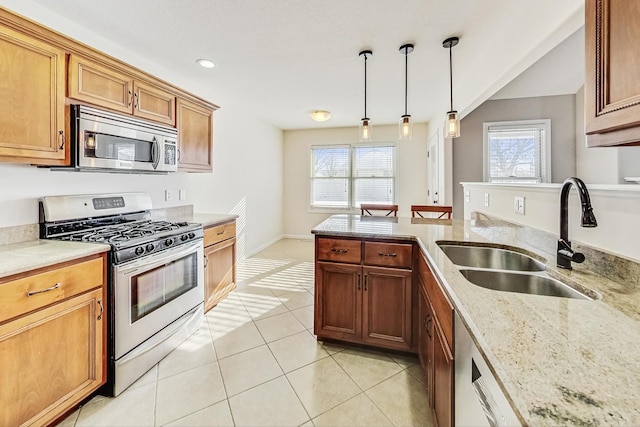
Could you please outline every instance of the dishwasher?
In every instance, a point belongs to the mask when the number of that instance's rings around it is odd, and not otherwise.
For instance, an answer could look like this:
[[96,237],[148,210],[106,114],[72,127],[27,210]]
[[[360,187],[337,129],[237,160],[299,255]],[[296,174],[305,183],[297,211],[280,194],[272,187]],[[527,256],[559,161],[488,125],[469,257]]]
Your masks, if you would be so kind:
[[455,426],[520,426],[521,424],[493,375],[472,339],[466,327],[456,312],[454,321],[455,331]]

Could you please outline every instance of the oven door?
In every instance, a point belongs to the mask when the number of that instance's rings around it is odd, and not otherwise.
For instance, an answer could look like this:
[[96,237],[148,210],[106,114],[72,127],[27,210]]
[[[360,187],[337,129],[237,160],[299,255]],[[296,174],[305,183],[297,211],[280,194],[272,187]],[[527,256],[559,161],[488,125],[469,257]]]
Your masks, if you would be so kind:
[[178,246],[131,262],[113,266],[114,305],[113,312],[115,323],[114,339],[115,343],[115,360],[119,359],[140,344],[191,310],[204,303],[204,292],[203,241],[200,241]]

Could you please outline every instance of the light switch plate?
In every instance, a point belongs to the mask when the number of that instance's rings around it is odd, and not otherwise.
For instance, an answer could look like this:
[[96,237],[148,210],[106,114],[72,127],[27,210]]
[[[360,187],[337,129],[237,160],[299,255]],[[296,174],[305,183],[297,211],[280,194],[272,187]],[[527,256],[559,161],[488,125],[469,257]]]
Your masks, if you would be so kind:
[[471,202],[470,201],[470,191],[465,191],[464,194],[464,201],[467,203]]
[[186,200],[186,189],[180,189],[179,192],[179,200],[182,201]]
[[485,207],[489,207],[489,193],[485,193],[484,196],[484,205]]
[[514,199],[514,210],[516,214],[524,215],[525,213],[525,197],[521,196],[515,196]]
[[171,190],[165,190],[165,201],[171,201],[172,199],[172,194]]

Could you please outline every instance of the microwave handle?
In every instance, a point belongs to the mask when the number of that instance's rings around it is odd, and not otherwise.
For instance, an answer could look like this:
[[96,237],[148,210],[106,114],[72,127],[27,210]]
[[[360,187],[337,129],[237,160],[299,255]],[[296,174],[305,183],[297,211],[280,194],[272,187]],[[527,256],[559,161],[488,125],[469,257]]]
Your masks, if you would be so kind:
[[151,154],[151,158],[154,170],[155,169],[157,169],[159,162],[160,158],[159,153],[159,149],[158,145],[159,145],[157,138],[154,136],[152,140]]

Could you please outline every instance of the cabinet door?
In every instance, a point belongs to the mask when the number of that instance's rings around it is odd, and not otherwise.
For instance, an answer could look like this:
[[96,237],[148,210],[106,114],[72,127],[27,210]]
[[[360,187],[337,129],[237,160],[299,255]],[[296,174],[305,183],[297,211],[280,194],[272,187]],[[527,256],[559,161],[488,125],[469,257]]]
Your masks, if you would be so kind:
[[424,290],[424,286],[421,279],[420,281],[419,301],[419,313],[418,317],[419,325],[419,335],[418,354],[424,373],[425,384],[427,391],[428,406],[433,408],[434,390],[433,386],[434,362],[434,319],[432,309]]
[[363,331],[362,338],[364,342],[389,348],[404,350],[411,350],[411,342],[412,272],[408,270],[402,270],[389,268],[369,267],[364,267],[363,296]]
[[133,80],[130,76],[85,58],[75,55],[71,55],[69,65],[69,97],[82,101],[128,114],[132,114],[133,96]]
[[454,365],[452,352],[438,323],[439,322],[435,322],[434,327],[435,332],[434,355],[434,378],[433,382],[434,394],[434,409],[436,421],[439,427],[448,427],[453,425],[453,397]]
[[5,27],[0,27],[0,123],[0,159],[7,161],[40,164],[68,164],[68,150],[69,144],[65,142],[65,122],[64,117],[65,95],[65,52]]
[[640,143],[640,46],[637,42],[640,38],[640,1],[586,0],[585,11],[586,66],[585,95],[587,146],[614,145],[630,143]]
[[318,338],[332,338],[354,342],[360,341],[361,327],[361,295],[362,267],[346,264],[317,262],[316,267],[315,314],[314,325],[314,331]]
[[104,307],[100,288],[32,313],[0,326],[0,391],[0,425],[49,424],[104,383],[102,359]]
[[134,105],[133,114],[139,117],[167,124],[171,126],[175,126],[175,96],[171,93],[149,84],[138,82],[134,82]]
[[236,286],[236,273],[235,269],[236,265],[235,261],[236,257],[236,240],[233,238],[204,248],[205,264],[205,311],[209,310],[228,295]]
[[200,106],[182,99],[178,98],[177,103],[177,122],[179,145],[178,166],[180,171],[197,172],[211,172],[213,169],[213,110]]

